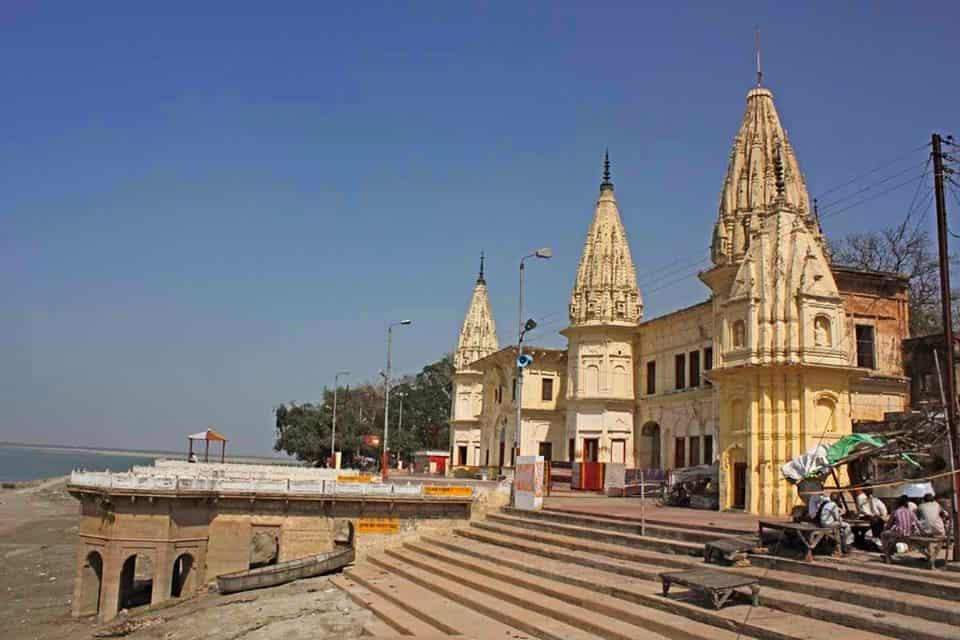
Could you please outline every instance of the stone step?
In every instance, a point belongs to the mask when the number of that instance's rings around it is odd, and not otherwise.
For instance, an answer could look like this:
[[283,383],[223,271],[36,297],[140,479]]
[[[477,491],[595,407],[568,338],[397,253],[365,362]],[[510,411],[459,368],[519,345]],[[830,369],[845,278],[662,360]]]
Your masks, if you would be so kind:
[[455,530],[457,535],[483,541],[495,541],[499,545],[521,550],[536,549],[535,553],[549,557],[558,557],[563,549],[572,552],[585,552],[593,556],[606,556],[628,564],[632,562],[653,564],[662,567],[664,571],[670,568],[686,568],[694,559],[688,556],[626,547],[622,545],[587,541],[581,538],[545,533],[535,529],[528,529],[497,523],[481,521],[473,521],[468,528]]
[[372,591],[348,574],[360,567],[354,566],[345,573],[331,578],[331,582],[346,593],[354,602],[370,610],[376,617],[376,621],[368,626],[369,635],[384,637],[400,635],[408,637],[412,636],[423,637],[427,635],[439,633],[437,629],[409,613],[406,609],[399,606],[392,600]]
[[[587,539],[592,541],[625,546],[632,548],[652,549],[664,552],[702,557],[703,551],[703,544],[660,538],[652,536],[645,536],[594,529],[588,526],[581,526],[562,524],[546,521],[540,521],[498,513],[487,515],[486,523],[503,524],[514,527]],[[477,527],[485,523],[477,522]]]
[[[500,566],[500,556],[493,562],[488,554],[483,558],[471,558],[465,555],[427,543],[406,545],[402,552],[387,552],[403,557],[404,561],[425,569],[440,564],[446,571],[453,572],[457,567],[479,575],[476,579],[487,582],[491,579],[514,588],[521,587],[565,602],[582,608],[596,616],[603,616],[673,638],[682,638],[688,640],[736,639],[737,634],[711,626],[685,616],[675,614],[658,607],[651,607],[620,601],[594,589],[591,585],[580,585],[535,577],[535,571],[518,570]],[[541,560],[524,556],[528,567],[535,567]],[[487,547],[486,552],[500,553],[499,549]]]
[[[704,606],[703,596],[674,587],[668,597],[661,594],[661,583],[654,572],[653,579],[624,578],[621,574],[570,564],[563,561],[539,559],[531,560],[527,554],[498,548],[483,543],[429,538],[421,541],[418,551],[446,564],[468,567],[479,573],[527,587],[552,591],[557,584],[568,584],[592,591],[600,598],[613,598],[662,610],[715,627],[710,631],[715,637],[726,629],[766,640],[808,640],[823,638],[885,638],[890,636],[816,618],[811,619],[804,613],[783,612],[767,606],[752,607],[734,600],[718,611]],[[763,588],[760,595],[762,605],[774,604],[768,596],[769,589]],[[486,559],[496,557],[495,563]]]
[[[527,637],[539,638],[543,640],[597,640],[604,637],[569,624],[551,611],[544,612],[544,606],[520,606],[512,599],[505,599],[490,595],[487,591],[474,588],[470,585],[451,580],[433,571],[426,571],[385,556],[369,557],[369,562],[383,571],[387,571],[408,583],[414,583],[433,592],[436,598],[447,598],[468,607],[494,621],[519,629]],[[493,637],[485,633],[486,627],[461,630],[466,635],[482,635],[486,638]]]
[[[725,537],[732,537],[732,534],[715,532],[707,530],[672,525],[668,526],[654,524],[647,520],[644,528],[640,523],[586,514],[566,513],[546,510],[542,511],[528,511],[509,508],[503,508],[502,512],[513,517],[587,527],[593,530],[607,530],[636,535],[641,535],[642,528],[647,536],[664,539],[679,540],[698,544],[702,544]],[[745,535],[742,531],[739,535]]]
[[[607,615],[598,613],[591,608],[591,602],[561,599],[528,588],[524,585],[495,579],[455,566],[449,566],[424,560],[424,556],[404,551],[391,550],[372,561],[411,580],[418,579],[431,587],[445,581],[449,588],[461,593],[466,590],[487,594],[499,607],[506,603],[578,629],[583,633],[608,640],[634,640],[638,637],[660,640],[671,638],[680,638],[684,640],[702,640],[701,636],[683,635],[682,629],[671,629],[671,635],[663,635]],[[462,596],[466,600],[473,600],[473,592]]]
[[[906,568],[893,565],[865,565],[820,558],[814,563],[763,554],[752,554],[750,558],[754,565],[787,573],[793,573],[842,582],[919,595],[937,599],[960,600],[960,585],[957,576],[948,572]],[[515,526],[520,518],[515,518],[507,527],[502,517],[496,521],[470,523],[472,527],[537,542],[544,542],[565,548],[596,552],[613,557],[658,565],[679,566],[688,566],[681,556],[658,553],[653,555],[638,556],[631,546],[631,554],[624,554],[617,548],[621,543],[616,540],[614,544],[598,543],[585,544],[582,540],[583,532],[570,532],[553,526],[536,529],[537,521],[527,519],[528,528]],[[674,550],[659,544],[648,545],[646,548]],[[469,537],[472,533],[461,529],[460,534]],[[848,588],[840,591],[844,594],[851,593]],[[543,529],[556,533],[544,534]]]
[[893,565],[882,565],[872,566],[825,560],[811,562],[762,554],[752,554],[750,558],[752,565],[817,578],[823,578],[865,586],[872,586],[947,600],[960,601],[960,584],[951,576],[942,571],[927,571],[919,573],[900,570],[903,568]]
[[[643,519],[648,526],[677,527],[696,530],[718,534],[717,538],[726,536],[738,536],[748,534],[754,534],[758,531],[755,526],[751,527],[744,526],[739,528],[719,525],[714,523],[680,524],[675,521],[663,519],[658,513],[660,508],[653,506],[647,510],[647,516]],[[587,511],[554,507],[542,509],[543,513],[552,513],[569,515],[588,516],[609,520],[639,524],[641,521],[641,517],[624,515],[610,515],[594,513]]]
[[[642,579],[656,580],[659,573],[670,568],[701,568],[705,565],[697,559],[646,551],[627,550],[617,545],[591,544],[559,536],[539,536],[534,540],[523,538],[530,532],[520,529],[504,528],[500,532],[489,531],[459,530],[457,535],[500,547]],[[757,566],[738,568],[710,565],[713,569],[752,575],[760,579],[762,583],[776,589],[827,598],[853,605],[960,625],[960,611],[950,601],[917,593],[899,591],[879,581],[874,584],[861,583],[853,590],[849,582],[820,576],[814,582],[803,574]]]

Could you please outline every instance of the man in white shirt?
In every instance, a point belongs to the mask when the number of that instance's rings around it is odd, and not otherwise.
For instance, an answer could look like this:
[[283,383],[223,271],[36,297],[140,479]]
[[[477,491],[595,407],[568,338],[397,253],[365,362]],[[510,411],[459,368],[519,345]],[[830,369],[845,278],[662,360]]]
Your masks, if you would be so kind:
[[873,495],[872,489],[867,485],[856,497],[856,502],[858,514],[871,522],[871,529],[874,539],[878,541],[883,530],[888,516],[888,510],[882,501]]

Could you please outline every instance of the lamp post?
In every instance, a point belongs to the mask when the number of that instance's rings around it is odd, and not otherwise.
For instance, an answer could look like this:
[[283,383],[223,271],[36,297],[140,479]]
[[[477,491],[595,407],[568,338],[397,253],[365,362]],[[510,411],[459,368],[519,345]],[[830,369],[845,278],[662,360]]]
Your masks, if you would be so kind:
[[536,327],[536,323],[531,319],[525,323],[523,319],[523,309],[525,273],[525,260],[531,258],[548,259],[552,257],[552,249],[548,247],[543,247],[528,255],[521,258],[519,268],[519,284],[518,326],[516,394],[515,398],[516,410],[516,421],[514,451],[514,469],[516,465],[516,459],[520,454],[522,422],[522,390],[523,368],[520,364],[520,360],[523,353],[523,338],[526,332]]
[[345,376],[351,373],[348,371],[344,370],[336,372],[335,376],[332,423],[331,438],[331,463],[334,468],[337,468],[336,457],[335,441],[336,433],[337,409],[337,403],[338,381],[340,376]]
[[388,324],[386,373],[384,375],[385,404],[384,427],[384,434],[382,454],[382,478],[386,480],[388,476],[389,458],[388,438],[389,434],[389,409],[392,357],[391,353],[392,347],[392,330],[394,326],[406,326],[412,324],[412,320],[402,320]]

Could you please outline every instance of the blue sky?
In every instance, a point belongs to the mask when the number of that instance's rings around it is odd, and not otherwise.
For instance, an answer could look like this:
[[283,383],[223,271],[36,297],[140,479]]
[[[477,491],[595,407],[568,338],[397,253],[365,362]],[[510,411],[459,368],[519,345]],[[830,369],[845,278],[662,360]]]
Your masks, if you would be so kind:
[[[395,335],[395,366],[409,373],[453,348],[483,249],[501,342],[511,339],[516,315],[516,260],[535,246],[552,246],[556,257],[528,269],[528,310],[545,328],[534,341],[560,347],[569,292],[597,193],[603,148],[610,147],[616,190],[650,317],[702,300],[707,291],[693,276],[699,256],[706,256],[729,150],[754,78],[753,27],[761,24],[764,73],[814,196],[899,156],[908,157],[875,179],[924,162],[923,144],[934,130],[959,133],[955,3],[484,3],[162,3],[146,14],[142,3],[11,2],[0,4],[0,116],[4,123],[0,155],[0,440],[179,449],[186,434],[214,423],[232,438],[234,452],[269,453],[273,405],[315,399],[337,369],[351,368],[354,381],[373,379],[384,362],[386,322],[409,317],[415,322]],[[824,220],[830,238],[900,219],[912,194],[902,189]]]

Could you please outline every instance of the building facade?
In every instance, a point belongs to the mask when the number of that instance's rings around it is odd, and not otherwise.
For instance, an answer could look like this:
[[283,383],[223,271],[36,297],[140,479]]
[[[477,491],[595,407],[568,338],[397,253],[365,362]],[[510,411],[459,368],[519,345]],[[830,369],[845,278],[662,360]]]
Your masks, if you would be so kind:
[[[523,387],[521,455],[543,454],[552,460],[618,462],[630,468],[665,469],[717,462],[720,467],[720,507],[764,514],[787,514],[797,499],[794,489],[780,475],[780,466],[813,447],[851,433],[853,421],[882,418],[883,412],[904,410],[910,394],[902,363],[902,342],[908,335],[907,281],[897,274],[867,272],[831,265],[799,163],[780,120],[771,91],[758,85],[749,91],[744,115],[731,150],[710,249],[711,267],[699,274],[710,293],[703,302],[657,318],[643,321],[643,301],[606,159],[600,190],[571,293],[566,350],[532,350],[535,361]],[[480,328],[494,326],[485,284],[478,281],[458,344],[452,445],[454,465],[511,466],[513,459],[515,348],[501,349]],[[478,332],[487,337],[480,348]]]

